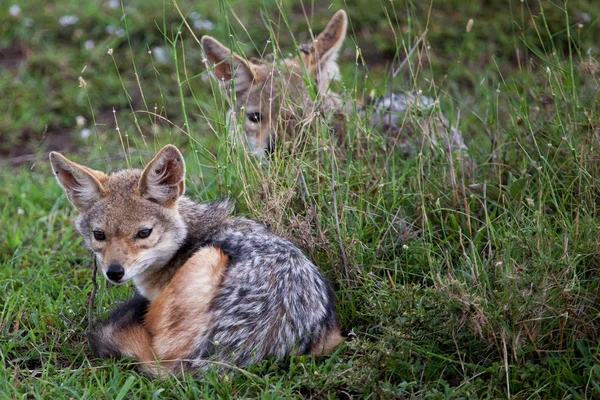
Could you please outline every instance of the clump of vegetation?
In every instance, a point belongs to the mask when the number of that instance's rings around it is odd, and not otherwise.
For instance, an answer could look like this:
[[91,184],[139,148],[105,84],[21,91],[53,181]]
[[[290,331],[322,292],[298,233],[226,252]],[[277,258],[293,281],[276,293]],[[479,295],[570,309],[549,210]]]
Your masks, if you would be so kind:
[[[213,4],[184,1],[159,5],[137,0],[77,3],[61,0],[50,5],[6,7],[0,10],[0,82],[6,111],[0,117],[2,169],[0,176],[0,334],[0,393],[5,397],[267,397],[475,398],[480,397],[591,398],[600,396],[599,341],[600,330],[597,225],[600,70],[597,53],[599,4],[587,0],[564,3],[511,1],[496,5],[453,1],[436,4],[413,2],[334,2],[330,9],[316,4],[250,1]],[[340,316],[349,340],[334,356],[320,360],[304,357],[267,361],[238,374],[220,375],[212,371],[200,380],[187,376],[166,381],[149,381],[127,363],[91,359],[85,342],[92,261],[71,226],[72,210],[49,173],[45,152],[59,149],[103,171],[141,165],[165,142],[184,147],[189,168],[188,195],[204,200],[227,196],[236,201],[238,212],[265,221],[272,229],[297,241],[334,283]],[[285,56],[310,38],[308,27],[318,33],[337,8],[348,10],[349,36],[340,56],[341,80],[331,88],[350,100],[397,91],[419,91],[439,101],[436,110],[460,128],[469,149],[466,161],[444,151],[424,151],[406,160],[386,146],[386,139],[356,111],[345,126],[345,141],[340,145],[331,121],[319,119],[303,131],[303,144],[292,151],[275,152],[266,163],[234,146],[228,135],[227,103],[205,67],[197,38],[208,32],[239,53],[260,57],[273,51]],[[132,293],[128,287],[107,288],[101,280],[93,314],[100,317]]]

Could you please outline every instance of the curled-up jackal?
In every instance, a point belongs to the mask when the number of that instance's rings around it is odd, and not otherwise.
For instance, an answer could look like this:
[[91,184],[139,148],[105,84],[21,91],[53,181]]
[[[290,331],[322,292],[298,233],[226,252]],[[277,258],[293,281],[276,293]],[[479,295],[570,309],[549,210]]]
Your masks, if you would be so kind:
[[294,244],[274,234],[263,224],[241,217],[232,216],[232,205],[227,201],[199,204],[184,196],[185,163],[179,149],[169,145],[161,150],[144,170],[129,169],[108,175],[75,163],[56,152],[51,153],[50,160],[55,175],[70,201],[79,211],[76,226],[85,243],[94,253],[101,271],[110,282],[117,284],[133,281],[137,293],[132,299],[116,308],[109,318],[91,331],[89,340],[93,353],[103,357],[130,357],[141,363],[143,370],[155,375],[164,369],[171,372],[207,367],[211,360],[224,364],[247,365],[261,360],[270,355],[278,357],[305,354],[327,354],[342,341],[331,287],[319,270]]
[[[265,151],[271,151],[276,143],[290,139],[299,140],[305,127],[318,115],[330,119],[335,118],[341,123],[347,122],[355,110],[362,117],[367,119],[374,130],[385,134],[389,145],[400,149],[407,157],[426,146],[452,152],[461,153],[466,149],[461,132],[444,117],[437,108],[437,102],[430,98],[416,93],[388,94],[380,99],[368,99],[369,105],[355,108],[356,101],[352,102],[329,90],[332,80],[338,78],[339,69],[336,61],[346,35],[348,21],[346,13],[342,9],[332,17],[324,30],[310,42],[299,46],[296,57],[281,59],[277,54],[268,56],[261,60],[250,60],[231,52],[228,48],[212,37],[204,36],[201,41],[208,65],[224,90],[232,109],[228,113],[228,120],[233,138],[248,147],[250,151],[261,157]],[[244,134],[239,136],[239,124]]]

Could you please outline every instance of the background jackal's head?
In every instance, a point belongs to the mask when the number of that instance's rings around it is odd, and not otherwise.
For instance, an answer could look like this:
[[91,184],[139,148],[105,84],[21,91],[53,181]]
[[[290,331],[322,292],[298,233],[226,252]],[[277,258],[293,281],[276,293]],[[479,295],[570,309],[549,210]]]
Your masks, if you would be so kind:
[[[202,45],[215,76],[222,84],[235,112],[235,121],[229,120],[233,130],[237,122],[241,123],[245,134],[242,140],[253,151],[260,155],[266,150],[271,150],[275,143],[297,130],[297,125],[308,121],[321,106],[322,101],[332,101],[324,96],[332,79],[339,73],[336,59],[346,34],[347,18],[345,11],[338,11],[331,19],[325,29],[310,43],[300,46],[298,50],[299,56],[281,60],[274,56],[272,60],[250,61],[234,53],[211,36],[202,37]],[[307,82],[304,77],[307,71],[313,82]]]
[[156,156],[143,171],[138,169],[129,169],[108,175],[73,162],[56,152],[50,153],[50,160],[54,174],[71,202],[81,212],[76,221],[76,227],[83,238],[86,246],[94,252],[104,274],[111,282],[121,284],[152,270],[161,268],[171,259],[185,238],[186,228],[177,206],[179,198],[184,194],[185,163],[181,154],[174,146],[167,145]]

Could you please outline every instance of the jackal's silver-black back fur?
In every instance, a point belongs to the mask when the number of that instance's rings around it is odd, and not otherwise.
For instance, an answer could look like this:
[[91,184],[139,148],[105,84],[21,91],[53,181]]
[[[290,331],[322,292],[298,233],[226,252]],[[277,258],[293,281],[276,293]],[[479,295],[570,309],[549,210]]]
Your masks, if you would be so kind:
[[[467,147],[464,142],[462,134],[455,126],[450,124],[447,118],[436,110],[436,101],[429,97],[416,93],[389,94],[379,99],[370,99],[369,104],[370,111],[369,118],[370,124],[388,135],[390,141],[401,149],[406,157],[413,155],[422,147],[423,137],[427,138],[428,147],[440,147],[451,152],[466,153]],[[423,119],[415,128],[420,130],[419,135],[411,131],[409,121]],[[426,118],[415,118],[415,116],[424,117]],[[361,110],[364,115],[366,110]]]
[[190,215],[192,220],[197,220],[194,214],[209,214],[214,218],[220,214],[220,223],[209,232],[204,232],[201,228],[189,235],[190,242],[220,248],[229,258],[230,262],[218,294],[211,302],[210,307],[213,313],[214,323],[207,336],[199,341],[190,358],[203,360],[214,356],[218,359],[231,361],[239,365],[246,365],[262,359],[269,355],[284,357],[292,354],[307,354],[322,340],[323,334],[338,329],[333,293],[327,281],[312,262],[291,242],[274,234],[262,224],[245,218],[228,216],[229,203],[223,202],[199,205],[186,201],[181,213]]

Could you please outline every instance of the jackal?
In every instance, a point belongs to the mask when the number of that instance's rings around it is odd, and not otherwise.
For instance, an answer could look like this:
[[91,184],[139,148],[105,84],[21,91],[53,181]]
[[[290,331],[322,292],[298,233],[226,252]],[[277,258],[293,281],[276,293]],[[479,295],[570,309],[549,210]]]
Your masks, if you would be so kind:
[[[348,21],[345,11],[340,10],[331,19],[324,30],[312,42],[298,46],[298,57],[279,59],[274,55],[261,60],[249,60],[231,52],[228,48],[212,37],[204,36],[201,41],[208,66],[223,88],[232,108],[228,113],[228,122],[235,139],[248,147],[250,151],[260,156],[273,149],[276,143],[292,138],[297,139],[303,127],[319,115],[329,119],[336,115],[338,120],[347,121],[355,108],[352,102],[345,101],[337,94],[329,90],[332,80],[339,77],[339,69],[336,61],[346,35]],[[358,115],[368,119],[373,128],[387,135],[389,144],[401,149],[405,157],[412,154],[425,143],[429,147],[440,147],[451,152],[463,152],[466,148],[460,131],[439,112],[436,101],[417,93],[389,94],[378,100],[368,99],[369,106],[359,106]],[[245,134],[241,138],[237,137],[238,122]]]
[[165,370],[170,372],[207,367],[212,359],[221,364],[249,365],[270,356],[281,357],[304,354],[320,355],[329,353],[342,341],[332,288],[318,269],[294,244],[274,234],[264,225],[247,218],[232,216],[233,207],[227,200],[199,204],[184,196],[185,162],[177,147],[166,145],[144,169],[128,169],[108,175],[73,162],[56,152],[50,153],[50,161],[56,178],[79,213],[75,224],[87,247],[93,251],[101,271],[110,282],[120,285],[133,280],[136,295],[117,309],[88,335],[93,354],[104,357],[128,357],[140,362],[144,371],[155,375]]

